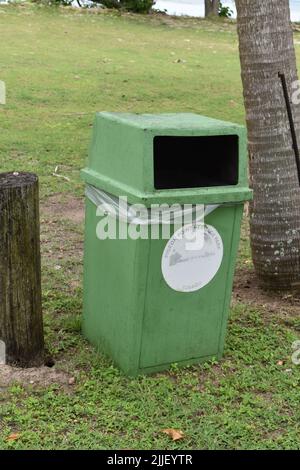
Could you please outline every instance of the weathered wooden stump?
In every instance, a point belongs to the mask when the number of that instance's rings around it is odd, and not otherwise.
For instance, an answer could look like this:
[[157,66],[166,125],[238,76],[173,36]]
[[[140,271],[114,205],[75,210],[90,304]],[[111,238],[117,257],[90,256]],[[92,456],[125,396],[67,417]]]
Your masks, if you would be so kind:
[[5,343],[6,353],[6,363],[26,367],[38,366],[44,363],[44,343],[41,298],[40,230],[39,225],[39,196],[38,179],[36,175],[28,173],[16,173],[0,173],[0,340]]

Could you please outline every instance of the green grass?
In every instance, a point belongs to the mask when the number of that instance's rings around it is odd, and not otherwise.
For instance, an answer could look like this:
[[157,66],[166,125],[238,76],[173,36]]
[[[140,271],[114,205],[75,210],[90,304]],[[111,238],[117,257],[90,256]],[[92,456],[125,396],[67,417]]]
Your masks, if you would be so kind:
[[[126,378],[106,359],[96,354],[80,335],[80,318],[82,307],[82,227],[64,217],[42,216],[43,282],[43,298],[47,347],[56,360],[56,367],[76,378],[74,385],[16,383],[0,390],[0,447],[4,449],[65,449],[80,448],[115,449],[300,449],[300,413],[299,402],[300,368],[291,363],[291,344],[299,335],[299,309],[286,299],[271,308],[271,303],[248,305],[242,300],[233,303],[224,359],[218,364],[214,362],[180,370],[174,365],[169,372],[150,377]],[[26,6],[0,7],[1,46],[0,51],[0,79],[5,81],[8,93],[6,106],[0,106],[0,137],[1,171],[24,170],[37,172],[40,178],[42,204],[51,194],[63,193],[67,197],[84,195],[78,172],[86,159],[94,113],[100,110],[142,112],[194,112],[243,123],[244,116],[235,24],[189,19],[148,18],[112,13],[98,14]],[[239,263],[239,268],[252,269],[246,228],[243,232]],[[181,429],[185,435],[184,440],[174,443],[160,430],[171,427]],[[71,178],[70,182],[51,176],[57,164],[60,172]],[[11,433],[19,433],[19,439],[12,441],[6,440]]]
[[[54,9],[41,9],[25,7],[3,7],[0,14],[2,47],[0,54],[0,73],[7,86],[7,106],[1,110],[1,161],[2,171],[15,168],[38,171],[41,180],[43,196],[56,191],[67,191],[79,194],[83,191],[79,181],[79,168],[83,165],[89,142],[94,113],[100,110],[142,112],[194,111],[225,119],[243,120],[243,112],[236,37],[233,26],[223,27],[224,31],[218,32],[218,27],[213,24],[206,25],[204,21],[191,21],[191,29],[188,21],[174,21],[169,25],[165,25],[163,20],[151,20],[127,15],[123,16],[113,13],[96,15],[83,13],[71,14],[67,10],[58,12]],[[61,171],[72,179],[71,183],[51,177],[56,165],[61,165]]]

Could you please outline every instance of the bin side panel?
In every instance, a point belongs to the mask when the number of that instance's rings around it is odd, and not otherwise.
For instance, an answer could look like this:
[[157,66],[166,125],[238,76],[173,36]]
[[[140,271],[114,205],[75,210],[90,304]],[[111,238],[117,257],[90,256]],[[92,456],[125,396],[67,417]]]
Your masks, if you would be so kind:
[[227,280],[227,284],[225,297],[224,304],[224,311],[220,336],[219,344],[218,359],[222,357],[223,353],[225,340],[226,336],[227,322],[230,311],[230,303],[232,291],[232,287],[234,274],[236,265],[236,260],[240,241],[241,223],[243,215],[244,204],[239,204],[235,206],[235,214],[232,235],[231,249],[230,262],[228,266]]
[[144,317],[140,364],[140,369],[156,368],[162,365],[191,360],[218,356],[220,339],[224,325],[224,317],[228,314],[223,309],[228,307],[228,299],[231,295],[233,266],[235,258],[232,252],[232,242],[233,232],[239,230],[235,216],[236,206],[224,206],[217,209],[206,218],[205,222],[215,228],[222,238],[224,251],[221,265],[216,275],[207,285],[195,292],[177,292],[169,287],[163,277],[161,269],[161,260],[167,240],[152,240],[151,243],[147,290]]
[[135,373],[138,367],[138,362],[142,319],[141,315],[137,316],[137,312],[143,311],[145,286],[143,284],[143,274],[146,280],[146,271],[142,272],[137,282],[136,276],[139,271],[139,264],[143,262],[143,256],[147,257],[147,246],[142,254],[139,253],[139,244],[132,240],[124,240],[114,239],[100,240],[96,235],[96,227],[100,220],[96,215],[96,207],[87,199],[86,205],[84,276],[84,301],[83,332],[86,338],[99,350],[109,356],[127,373]]

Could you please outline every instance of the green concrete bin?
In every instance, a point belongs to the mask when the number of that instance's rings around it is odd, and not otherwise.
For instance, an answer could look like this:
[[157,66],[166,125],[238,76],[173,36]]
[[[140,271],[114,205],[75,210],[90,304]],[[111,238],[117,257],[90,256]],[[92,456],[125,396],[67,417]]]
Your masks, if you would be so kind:
[[[168,368],[172,364],[185,365],[222,357],[244,202],[252,198],[247,181],[247,157],[245,128],[241,126],[193,114],[142,115],[122,113],[97,113],[95,120],[87,167],[81,171],[87,187],[85,228],[83,332],[86,338],[100,351],[108,355],[128,375],[154,372]],[[119,225],[124,223],[117,219],[117,234],[115,238],[99,239],[96,228],[106,213],[97,213],[97,200],[90,195],[99,191],[113,200],[126,196],[128,205],[140,203],[149,208],[154,204],[194,204],[203,205],[205,209],[204,226],[204,246],[199,252],[187,253],[181,241],[177,240],[175,226],[171,225],[170,239],[125,238],[119,234]]]

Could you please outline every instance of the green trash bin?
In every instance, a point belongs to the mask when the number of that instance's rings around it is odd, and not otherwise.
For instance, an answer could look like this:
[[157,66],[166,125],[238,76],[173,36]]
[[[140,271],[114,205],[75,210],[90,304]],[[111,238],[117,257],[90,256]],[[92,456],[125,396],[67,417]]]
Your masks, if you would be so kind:
[[[92,142],[87,167],[81,171],[86,185],[85,252],[84,259],[84,305],[83,328],[84,335],[97,349],[111,357],[126,374],[150,373],[168,368],[173,363],[185,365],[222,357],[244,202],[252,196],[247,184],[247,158],[245,129],[241,126],[193,114],[142,115],[122,113],[98,113],[95,119]],[[154,219],[160,234],[151,239],[153,224],[140,225],[140,237],[135,224],[129,238],[125,233],[133,218],[123,221],[122,214],[130,215],[135,204],[143,204],[149,210],[157,205],[154,218],[172,204],[174,208],[189,205],[198,205],[204,209],[202,248],[197,251],[188,249],[182,238],[178,237],[179,230],[172,219],[168,239],[162,236],[163,225]],[[123,209],[115,214],[111,209],[119,197],[123,197]],[[97,209],[98,203],[107,202],[107,210]],[[194,220],[190,226],[196,227]]]

